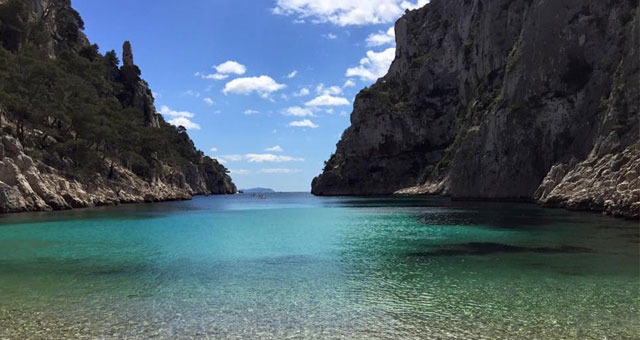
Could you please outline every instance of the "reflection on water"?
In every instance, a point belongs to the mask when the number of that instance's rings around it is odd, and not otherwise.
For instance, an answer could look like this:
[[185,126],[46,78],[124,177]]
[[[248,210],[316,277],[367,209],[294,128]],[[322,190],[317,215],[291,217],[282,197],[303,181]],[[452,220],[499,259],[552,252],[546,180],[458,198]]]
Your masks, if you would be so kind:
[[633,339],[640,338],[638,224],[600,216],[544,209],[528,204],[454,202],[440,198],[319,198],[306,194],[271,194],[261,201],[248,195],[201,197],[192,201],[134,205],[42,214],[9,215],[0,217],[0,329],[0,338],[245,338],[391,339],[406,338],[461,339],[504,339],[527,338],[550,339]]

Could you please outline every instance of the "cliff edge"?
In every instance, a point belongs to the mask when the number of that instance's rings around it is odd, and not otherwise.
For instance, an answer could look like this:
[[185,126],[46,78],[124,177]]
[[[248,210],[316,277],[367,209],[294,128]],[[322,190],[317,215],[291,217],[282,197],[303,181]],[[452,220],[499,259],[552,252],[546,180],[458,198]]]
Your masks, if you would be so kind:
[[461,199],[535,200],[545,205],[596,211],[633,218],[640,216],[640,129],[639,125],[640,83],[640,11],[637,0],[624,1],[460,0],[433,0],[423,8],[408,12],[396,22],[396,56],[387,74],[356,96],[350,127],[346,130],[320,176],[312,181],[312,193],[319,195],[442,194]]

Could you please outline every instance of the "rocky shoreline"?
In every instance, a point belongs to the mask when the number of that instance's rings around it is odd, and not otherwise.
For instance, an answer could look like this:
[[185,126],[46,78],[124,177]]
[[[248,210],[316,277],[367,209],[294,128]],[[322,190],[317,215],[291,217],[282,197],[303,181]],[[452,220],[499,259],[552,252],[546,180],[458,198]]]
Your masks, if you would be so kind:
[[[112,179],[107,179],[97,174],[90,183],[68,178],[55,169],[35,160],[27,154],[19,141],[11,136],[3,136],[0,145],[0,213],[60,210],[128,203],[152,202],[190,199],[195,195],[222,194],[232,194],[236,192],[235,186],[227,180],[206,178],[206,174],[196,172],[190,177],[164,164],[162,174],[149,181],[144,180],[123,167],[114,165]],[[208,162],[216,162],[210,158]]]

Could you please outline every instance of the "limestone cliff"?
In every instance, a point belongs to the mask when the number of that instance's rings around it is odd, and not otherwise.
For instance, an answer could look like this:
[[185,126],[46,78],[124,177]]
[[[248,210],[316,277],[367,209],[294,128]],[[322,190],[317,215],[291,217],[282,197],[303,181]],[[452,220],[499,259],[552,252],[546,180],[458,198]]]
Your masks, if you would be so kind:
[[448,0],[434,0],[423,8],[406,13],[396,24],[396,57],[386,75],[356,97],[350,126],[343,135],[322,174],[312,182],[312,192],[319,195],[420,194],[446,194],[454,198],[538,200],[546,205],[599,211],[636,218],[640,211],[640,136],[638,111],[640,103],[640,18],[638,1]]
[[169,125],[156,110],[151,90],[142,78],[140,69],[134,64],[131,43],[123,44],[123,66],[119,65],[115,50],[100,55],[97,45],[91,45],[82,31],[83,22],[68,0],[0,0],[0,213],[64,209],[111,204],[186,199],[196,195],[236,193],[236,189],[225,167],[196,149],[184,128]]

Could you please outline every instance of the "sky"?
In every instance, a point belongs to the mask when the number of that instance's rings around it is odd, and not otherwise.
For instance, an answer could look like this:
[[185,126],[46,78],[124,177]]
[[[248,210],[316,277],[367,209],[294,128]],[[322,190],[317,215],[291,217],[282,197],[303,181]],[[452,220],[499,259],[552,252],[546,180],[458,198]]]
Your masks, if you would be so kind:
[[131,41],[135,63],[153,91],[156,107],[168,122],[186,127],[197,148],[225,164],[238,188],[268,187],[278,191],[309,192],[312,178],[321,173],[324,163],[334,151],[342,132],[348,127],[355,95],[386,73],[395,53],[394,23],[406,10],[423,6],[427,0],[189,0],[178,1],[135,0],[76,0],[71,3],[85,21],[85,32],[91,42],[98,44],[102,53],[114,49],[121,59],[122,45],[125,40]]

